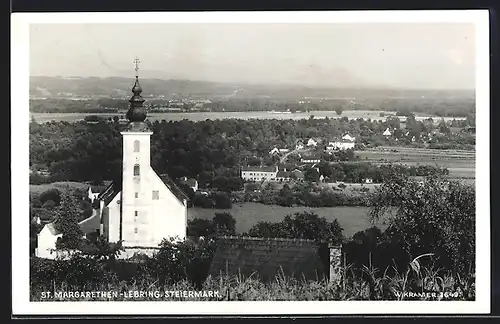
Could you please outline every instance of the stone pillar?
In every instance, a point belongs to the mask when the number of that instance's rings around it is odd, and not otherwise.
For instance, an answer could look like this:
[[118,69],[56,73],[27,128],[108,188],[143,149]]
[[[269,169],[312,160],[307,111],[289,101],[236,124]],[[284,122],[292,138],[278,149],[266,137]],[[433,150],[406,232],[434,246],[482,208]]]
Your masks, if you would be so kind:
[[342,277],[342,249],[341,245],[336,245],[330,244],[328,245],[329,251],[329,265],[330,263],[329,276],[330,284],[340,284]]

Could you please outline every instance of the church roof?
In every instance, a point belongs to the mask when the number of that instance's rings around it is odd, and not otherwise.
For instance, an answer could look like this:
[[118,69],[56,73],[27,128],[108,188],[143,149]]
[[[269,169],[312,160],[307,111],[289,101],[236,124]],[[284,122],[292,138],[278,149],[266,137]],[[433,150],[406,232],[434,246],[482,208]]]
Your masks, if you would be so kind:
[[162,181],[167,187],[177,198],[179,200],[182,202],[189,199],[188,195],[166,174],[165,174],[158,175]]
[[221,274],[236,275],[241,273],[244,277],[256,276],[265,281],[273,280],[279,275],[283,274],[287,276],[292,276],[298,279],[320,279],[330,270],[327,266],[329,258],[328,251],[323,248],[312,240],[269,238],[241,237],[219,237],[216,243],[216,249],[209,272],[214,278]]
[[121,181],[112,181],[105,190],[98,195],[98,199],[104,201],[105,205],[108,205],[115,196],[120,192],[122,188],[122,184]]
[[[120,193],[122,189],[122,185],[121,181],[113,181],[106,189],[99,194],[98,199],[104,201],[105,205],[107,205],[115,198],[116,194]],[[178,199],[182,202],[186,199],[189,199],[187,194],[180,188],[175,183],[167,174],[162,174],[158,177],[176,197]]]

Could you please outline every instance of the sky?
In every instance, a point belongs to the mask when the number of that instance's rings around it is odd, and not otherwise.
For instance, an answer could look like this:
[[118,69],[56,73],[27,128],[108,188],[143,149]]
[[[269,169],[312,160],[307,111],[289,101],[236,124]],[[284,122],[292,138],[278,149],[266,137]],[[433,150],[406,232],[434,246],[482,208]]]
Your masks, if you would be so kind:
[[324,87],[354,86],[359,87],[387,87],[433,89],[475,89],[475,35],[474,24],[443,23],[439,24],[421,23],[364,24],[360,23],[302,24],[279,23],[212,24],[208,23],[192,24],[75,24],[31,24],[30,29],[30,72],[31,76],[96,77],[107,77],[111,76],[134,77],[134,57],[140,58],[139,75],[145,78],[178,79],[238,83],[269,84],[289,84]]

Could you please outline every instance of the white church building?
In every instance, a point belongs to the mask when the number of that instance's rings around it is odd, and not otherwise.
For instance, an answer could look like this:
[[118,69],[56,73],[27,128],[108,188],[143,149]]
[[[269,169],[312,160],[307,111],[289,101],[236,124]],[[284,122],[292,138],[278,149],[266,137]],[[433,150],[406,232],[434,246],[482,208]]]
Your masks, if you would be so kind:
[[[152,131],[145,122],[146,114],[141,95],[142,90],[136,73],[135,83],[132,89],[133,95],[130,100],[130,107],[127,113],[128,125],[121,133],[123,141],[123,156],[121,180],[112,183],[103,191],[93,198],[99,200],[99,207],[96,211],[99,215],[99,232],[110,242],[116,242],[121,241],[124,250],[119,257],[126,258],[137,252],[150,255],[156,251],[163,239],[175,238],[186,239],[187,215],[187,202],[188,196],[166,175],[158,175],[151,166],[150,146]],[[52,232],[42,230],[42,235]],[[56,238],[54,235],[54,248]],[[42,241],[48,240],[44,237]]]

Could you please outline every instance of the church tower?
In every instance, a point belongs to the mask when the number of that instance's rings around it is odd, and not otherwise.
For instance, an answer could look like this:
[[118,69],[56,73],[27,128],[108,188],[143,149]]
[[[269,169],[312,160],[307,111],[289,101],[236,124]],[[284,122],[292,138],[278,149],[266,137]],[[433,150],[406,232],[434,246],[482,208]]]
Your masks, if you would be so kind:
[[149,246],[156,246],[154,238],[154,218],[151,214],[152,194],[152,179],[155,175],[151,173],[150,160],[150,139],[153,132],[145,122],[146,116],[146,111],[143,105],[144,100],[141,96],[142,89],[139,82],[138,71],[139,59],[134,59],[136,75],[135,82],[132,89],[133,94],[129,101],[130,107],[127,113],[127,118],[130,122],[128,126],[121,134],[123,137],[123,154],[122,187],[120,236],[124,247]]

